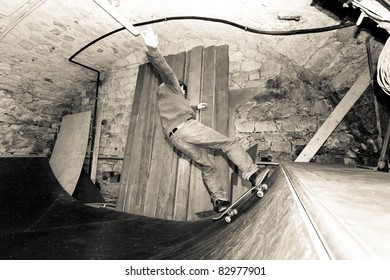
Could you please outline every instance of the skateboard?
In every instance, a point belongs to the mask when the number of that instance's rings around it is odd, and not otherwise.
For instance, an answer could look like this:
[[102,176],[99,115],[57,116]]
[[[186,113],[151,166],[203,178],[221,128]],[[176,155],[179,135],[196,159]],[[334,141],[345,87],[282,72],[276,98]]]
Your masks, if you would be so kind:
[[268,185],[263,182],[268,178],[268,176],[270,169],[266,168],[263,172],[262,170],[262,175],[261,182],[259,186],[254,186],[249,189],[244,193],[234,202],[225,210],[215,215],[212,219],[216,221],[224,217],[226,223],[230,223],[233,217],[238,214],[238,212],[237,208],[236,208],[241,201],[249,195],[255,193],[260,198],[264,196],[264,191],[268,190]]

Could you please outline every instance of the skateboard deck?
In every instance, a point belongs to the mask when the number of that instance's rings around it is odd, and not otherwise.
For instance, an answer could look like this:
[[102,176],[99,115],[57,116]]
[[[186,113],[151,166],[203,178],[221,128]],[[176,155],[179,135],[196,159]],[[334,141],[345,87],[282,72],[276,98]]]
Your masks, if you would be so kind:
[[230,223],[233,216],[237,215],[238,213],[237,207],[241,201],[242,201],[248,196],[254,193],[260,198],[264,196],[264,191],[268,190],[268,186],[264,183],[265,181],[268,177],[270,169],[266,167],[266,169],[262,171],[261,178],[261,182],[259,186],[254,186],[249,189],[244,193],[234,202],[225,210],[217,214],[213,217],[213,220],[218,220],[224,217],[226,223]]

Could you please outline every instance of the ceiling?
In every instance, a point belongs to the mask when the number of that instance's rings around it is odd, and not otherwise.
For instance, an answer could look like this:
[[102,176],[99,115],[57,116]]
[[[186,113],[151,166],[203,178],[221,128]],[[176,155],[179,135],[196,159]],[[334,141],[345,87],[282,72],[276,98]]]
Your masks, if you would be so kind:
[[[44,83],[41,91],[77,90],[81,81],[95,80],[95,73],[68,61],[69,59],[98,71],[107,71],[120,60],[124,59],[124,63],[142,63],[146,58],[142,55],[143,43],[140,36],[134,36],[92,0],[0,0],[0,54],[2,58],[0,67],[9,72],[3,83],[10,79],[33,80]],[[189,0],[107,0],[109,5],[126,20],[139,30],[151,25],[160,38],[160,47],[163,53],[175,53],[183,50],[184,45],[204,45],[209,43],[222,44],[236,44],[238,48],[251,48],[250,41],[261,40],[270,45],[278,43],[280,36],[259,36],[259,32],[268,30],[272,34],[279,32],[320,28],[337,25],[341,22],[340,15],[348,14],[351,8],[345,7],[338,1],[322,1],[300,0],[293,1],[285,0]],[[37,72],[41,73],[41,81],[35,76]]]

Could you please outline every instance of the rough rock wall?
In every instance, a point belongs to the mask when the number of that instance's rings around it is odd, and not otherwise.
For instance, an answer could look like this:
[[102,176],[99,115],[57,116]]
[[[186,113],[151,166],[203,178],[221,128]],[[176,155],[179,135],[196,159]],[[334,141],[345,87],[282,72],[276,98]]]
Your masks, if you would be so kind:
[[[0,140],[0,155],[4,156],[15,155],[34,155],[49,156],[54,145],[57,131],[63,116],[69,114],[93,109],[96,84],[96,74],[67,61],[71,54],[77,51],[79,47],[74,43],[84,39],[86,34],[93,35],[86,29],[81,32],[77,32],[67,24],[74,17],[61,16],[60,12],[71,10],[63,1],[59,7],[55,1],[40,1],[42,5],[35,10],[31,7],[39,1],[1,1],[1,12],[14,11],[7,16],[0,18],[0,130],[2,136]],[[55,13],[58,13],[54,20],[50,20]]]
[[[50,156],[54,145],[56,136],[63,116],[70,114],[93,109],[96,84],[94,83],[85,84],[83,89],[79,91],[58,93],[49,95],[42,94],[43,90],[37,87],[33,82],[26,81],[21,83],[10,82],[6,84],[0,83],[0,129],[2,136],[0,142],[0,156],[19,155],[31,155]],[[15,74],[8,74],[6,81]]]
[[[243,145],[249,147],[258,143],[258,160],[267,161],[293,161],[312,137],[330,113],[332,109],[330,102],[322,96],[319,96],[314,86],[303,81],[291,76],[291,70],[286,69],[277,77],[268,80],[265,88],[260,91],[257,96],[237,109],[236,131],[237,137]],[[316,161],[343,163],[348,163],[338,156],[343,155],[350,149],[358,145],[355,142],[346,125],[342,123],[327,141],[321,151],[317,154]]]
[[[245,146],[259,145],[258,160],[293,161],[298,155],[360,75],[368,66],[366,41],[370,41],[369,49],[373,57],[374,72],[377,59],[383,45],[364,31],[355,37],[356,28],[352,27],[328,33],[326,37],[320,34],[307,35],[304,41],[293,38],[278,38],[274,48],[280,53],[266,53],[259,48],[258,65],[238,51],[232,56],[234,60],[251,61],[252,68],[239,68],[231,76],[231,87],[236,88],[256,87],[259,95],[237,109],[236,135]],[[376,166],[381,148],[374,109],[373,90],[370,86],[364,93],[318,152],[313,160],[319,162],[338,163],[352,165],[367,165]],[[383,98],[379,98],[381,125],[383,137],[388,122],[387,97],[377,91]],[[316,48],[312,47],[317,42]]]
[[[99,187],[106,192],[116,194],[118,190],[126,144],[132,106],[138,71],[138,65],[143,62],[146,62],[144,56],[142,61],[137,60],[136,56],[132,55],[123,61],[119,61],[110,72],[103,73],[101,83],[101,90],[98,97],[101,101],[102,119],[100,140],[99,157],[97,169],[97,177],[96,182]],[[126,65],[122,65],[124,61]]]

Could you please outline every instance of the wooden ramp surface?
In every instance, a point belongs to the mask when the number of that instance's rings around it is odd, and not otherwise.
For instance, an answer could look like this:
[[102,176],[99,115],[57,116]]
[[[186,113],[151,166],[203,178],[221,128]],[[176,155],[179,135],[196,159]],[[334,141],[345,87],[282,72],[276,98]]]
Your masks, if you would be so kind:
[[390,177],[389,173],[380,172],[341,165],[332,165],[308,163],[296,163],[285,166],[288,175],[291,179],[298,194],[305,208],[330,256],[335,259],[390,259]]
[[[334,232],[332,236],[326,234],[326,227],[332,217],[327,218],[321,210],[316,218],[310,213],[314,223],[310,222],[290,183],[286,178],[285,173],[292,177],[300,172],[305,172],[300,165],[279,166],[269,179],[270,189],[260,201],[255,195],[246,203],[239,214],[229,225],[222,220],[215,222],[208,218],[192,221],[172,221],[146,217],[108,209],[96,208],[84,205],[67,194],[55,178],[46,158],[34,157],[24,158],[0,158],[0,241],[1,246],[0,259],[233,259],[302,260],[340,258],[361,258],[362,254],[355,255],[355,247],[350,247],[346,237],[336,245],[332,241],[345,234],[339,230]],[[379,226],[373,221],[379,219],[388,224],[386,217],[377,204],[378,200],[372,192],[370,198],[378,216],[370,215],[371,222],[367,225],[375,227],[366,229],[372,240],[363,239],[361,246],[367,241],[367,246],[382,253],[375,256],[368,254],[362,257],[390,258],[384,247],[381,251],[378,246],[388,246],[387,238],[375,229],[387,229],[387,225]],[[377,174],[382,178],[374,181],[373,185],[382,189],[383,174]],[[311,198],[309,193],[304,201],[306,211]],[[375,187],[367,189],[382,196],[385,192],[378,192]],[[363,198],[357,195],[352,198],[359,203]],[[322,193],[324,202],[333,200]],[[333,180],[345,178],[341,175],[334,175]],[[327,171],[322,168],[316,176],[325,178],[319,173]],[[340,204],[336,196],[332,206]],[[344,251],[344,255],[335,254],[338,250]],[[350,220],[356,209],[351,208]],[[296,190],[300,196],[302,185]],[[326,221],[321,224],[314,219]],[[343,214],[341,210],[332,214]],[[358,218],[363,215],[357,212]]]

